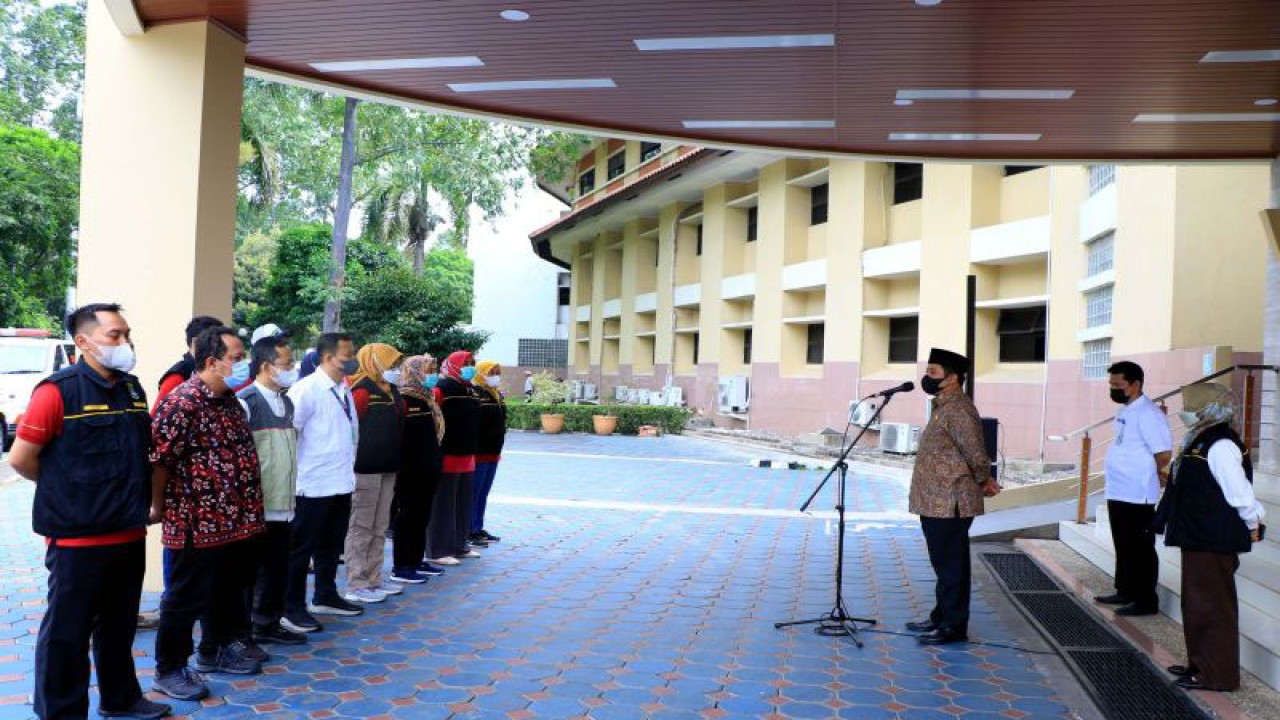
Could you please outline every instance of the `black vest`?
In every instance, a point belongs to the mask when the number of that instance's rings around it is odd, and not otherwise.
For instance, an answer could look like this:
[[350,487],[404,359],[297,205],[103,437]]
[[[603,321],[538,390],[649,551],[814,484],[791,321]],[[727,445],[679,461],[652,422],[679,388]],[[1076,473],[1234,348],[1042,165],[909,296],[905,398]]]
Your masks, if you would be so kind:
[[352,390],[365,390],[369,395],[367,407],[359,422],[360,430],[354,472],[361,474],[383,474],[399,472],[400,464],[402,427],[399,407],[400,395],[394,386],[390,386],[390,394],[386,393],[367,377],[354,386]]
[[441,470],[442,455],[434,415],[429,404],[424,400],[406,395],[403,398],[405,410],[402,445],[402,455],[400,473],[402,477],[408,475],[419,476],[424,475],[430,478],[437,477]]
[[194,359],[189,352],[183,355],[182,359],[176,363],[163,373],[160,380],[159,385],[163,385],[164,381],[169,377],[176,374],[184,381],[188,380],[195,371],[196,367]]
[[1210,471],[1208,460],[1209,449],[1220,440],[1228,440],[1241,449],[1243,454],[1243,468],[1251,483],[1253,475],[1251,461],[1238,435],[1226,422],[1204,429],[1192,442],[1180,459],[1177,471],[1161,502],[1168,502],[1168,522],[1165,532],[1165,545],[1186,550],[1225,553],[1250,552],[1252,544],[1248,527],[1235,509],[1228,504],[1221,487]]
[[505,443],[507,410],[504,402],[495,398],[481,388],[477,393],[479,400],[478,455],[493,456],[500,456]]
[[442,445],[444,454],[452,456],[463,456],[474,455],[478,453],[479,401],[473,386],[450,377],[440,379],[438,387],[441,397],[441,408],[445,421],[445,434]]
[[62,433],[43,446],[32,512],[32,527],[37,534],[56,539],[90,536],[146,527],[150,507],[151,469],[148,457],[151,439],[147,398],[136,377],[124,374],[111,384],[82,361],[50,376],[42,382],[56,384],[63,401],[64,413]]

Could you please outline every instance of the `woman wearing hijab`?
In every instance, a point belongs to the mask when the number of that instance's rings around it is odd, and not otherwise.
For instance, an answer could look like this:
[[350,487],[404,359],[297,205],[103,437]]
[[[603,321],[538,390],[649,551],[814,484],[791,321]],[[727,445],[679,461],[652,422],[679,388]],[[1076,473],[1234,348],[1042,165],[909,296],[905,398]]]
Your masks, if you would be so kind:
[[400,586],[384,582],[382,572],[385,553],[385,538],[397,474],[400,467],[403,408],[398,386],[403,355],[388,344],[372,343],[361,348],[357,354],[359,370],[352,378],[352,394],[359,422],[359,435],[355,463],[356,482],[345,548],[345,560],[348,573],[346,601],[356,603],[381,603],[389,595],[401,592]]
[[[471,352],[458,351],[449,355],[441,367],[441,378],[433,392],[444,416],[445,432],[441,442],[443,454],[442,473],[436,503],[444,503],[448,506],[433,514],[432,543],[430,550],[436,565],[459,565],[459,557],[472,558],[481,557],[468,544],[473,498],[473,484],[478,446],[479,400],[471,381],[477,376]],[[439,527],[435,527],[437,519],[441,522]]]
[[1234,691],[1240,684],[1238,606],[1235,579],[1240,553],[1250,551],[1252,543],[1260,541],[1264,510],[1253,493],[1251,461],[1233,425],[1236,407],[1234,395],[1228,387],[1215,383],[1200,383],[1184,388],[1182,419],[1187,428],[1171,473],[1172,478],[1157,511],[1157,522],[1166,521],[1163,528],[1166,546],[1181,548],[1182,562],[1181,603],[1188,664],[1170,666],[1168,670],[1179,677],[1177,684],[1185,689]]
[[400,468],[394,488],[400,511],[395,516],[392,582],[404,584],[421,584],[426,582],[429,575],[438,575],[443,572],[423,561],[426,550],[428,520],[433,514],[433,502],[440,479],[442,456],[440,444],[445,428],[441,411],[434,398],[433,391],[438,379],[434,358],[428,355],[409,357],[401,366],[400,391],[404,405],[404,417]]
[[501,539],[489,533],[483,528],[488,495],[491,491],[505,440],[507,413],[504,397],[501,391],[501,367],[496,361],[482,360],[476,364],[476,376],[481,379],[476,384],[480,401],[479,408],[479,435],[474,483],[474,500],[470,523],[470,541],[473,545],[484,547]]

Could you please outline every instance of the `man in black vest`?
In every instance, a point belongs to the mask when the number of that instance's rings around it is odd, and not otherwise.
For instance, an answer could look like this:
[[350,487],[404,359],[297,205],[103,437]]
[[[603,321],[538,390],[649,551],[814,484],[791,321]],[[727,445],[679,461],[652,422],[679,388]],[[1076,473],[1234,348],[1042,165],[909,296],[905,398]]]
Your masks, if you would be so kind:
[[136,677],[132,649],[145,565],[145,539],[151,496],[150,424],[145,393],[131,371],[135,362],[129,326],[114,303],[83,306],[69,315],[66,327],[80,352],[80,362],[52,375],[36,388],[11,453],[11,466],[22,476],[37,483],[32,518],[34,531],[46,538],[49,575],[48,607],[41,624],[36,647],[34,702],[36,715],[43,720],[85,718],[88,712],[89,652],[91,639],[101,698],[101,716],[155,718],[169,714],[171,707],[145,699]]

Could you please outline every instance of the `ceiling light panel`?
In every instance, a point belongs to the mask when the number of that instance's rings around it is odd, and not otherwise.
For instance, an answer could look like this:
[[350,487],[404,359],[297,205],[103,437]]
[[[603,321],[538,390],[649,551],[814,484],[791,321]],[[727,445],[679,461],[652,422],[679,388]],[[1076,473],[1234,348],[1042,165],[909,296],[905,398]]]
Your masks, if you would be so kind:
[[1033,142],[1041,139],[1041,134],[1037,133],[937,133],[915,132],[895,132],[889,134],[888,139],[892,141],[999,141],[1022,142]]
[[1269,49],[1267,50],[1232,51],[1214,51],[1206,53],[1201,59],[1200,63],[1238,63],[1261,62],[1275,62],[1280,61],[1280,49]]
[[449,83],[450,90],[460,93],[556,90],[598,89],[611,88],[617,88],[616,84],[611,78],[584,78],[582,79],[551,79],[462,83]]
[[833,129],[835,125],[835,120],[686,120],[681,123],[685,129]]
[[633,41],[639,51],[735,50],[750,49],[767,49],[813,47],[831,47],[835,45],[835,34],[801,34],[795,35],[718,36],[638,39]]
[[1243,113],[1171,113],[1165,114],[1155,113],[1139,114],[1132,120],[1136,123],[1204,123],[1227,122],[1280,122],[1280,113],[1253,112]]
[[449,56],[443,57],[409,58],[369,60],[339,61],[310,63],[311,67],[320,72],[347,72],[366,71],[477,67],[484,67],[484,63],[478,56]]
[[1072,98],[1075,91],[1071,89],[906,89],[897,90],[896,100],[1066,100]]

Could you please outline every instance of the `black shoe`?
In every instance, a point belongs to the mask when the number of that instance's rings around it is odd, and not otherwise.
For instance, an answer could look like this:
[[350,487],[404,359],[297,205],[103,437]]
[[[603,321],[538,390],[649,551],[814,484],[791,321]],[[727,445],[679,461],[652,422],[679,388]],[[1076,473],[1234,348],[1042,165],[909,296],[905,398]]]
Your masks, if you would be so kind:
[[493,535],[485,530],[481,530],[479,533],[487,542],[491,543],[495,543],[500,542],[501,538]]
[[929,633],[935,630],[939,627],[937,623],[931,619],[918,622],[907,622],[905,625],[906,630],[913,633]]
[[1170,665],[1165,669],[1171,674],[1177,677],[1190,677],[1196,675],[1198,671],[1194,668],[1190,666],[1178,665]]
[[125,710],[113,711],[99,708],[98,714],[103,717],[125,717],[138,718],[142,720],[154,720],[169,715],[172,711],[172,707],[166,704],[158,703],[142,697],[131,707]]
[[250,639],[240,639],[233,643],[237,651],[244,656],[262,663],[268,662],[271,659],[269,654]]
[[363,614],[363,609],[358,605],[347,601],[340,597],[335,597],[322,600],[317,599],[307,608],[311,614],[319,615],[357,616]]
[[1228,692],[1231,690],[1225,690],[1218,688],[1209,687],[1203,684],[1200,680],[1193,676],[1185,676],[1178,679],[1174,684],[1180,688],[1190,690],[1197,690],[1219,692]]
[[248,657],[245,653],[245,648],[243,642],[237,641],[218,649],[215,653],[197,652],[196,657],[196,670],[205,673],[218,673],[240,675],[255,675],[261,673],[261,662]]
[[318,621],[308,612],[304,610],[287,612],[281,619],[280,622],[281,627],[285,630],[297,633],[305,633],[318,632],[323,630],[323,625]]
[[1114,610],[1117,615],[1130,617],[1137,616],[1142,616],[1155,615],[1159,613],[1158,607],[1143,606],[1136,603],[1131,603]]
[[1124,605],[1129,603],[1125,596],[1119,593],[1116,593],[1108,595],[1094,597],[1094,601],[1101,604],[1120,605]]
[[468,543],[473,546],[478,547],[488,547],[489,543],[482,533],[473,533],[468,536]]
[[417,572],[429,576],[440,576],[445,574],[445,570],[429,562],[423,561],[417,568]]
[[932,631],[918,636],[917,639],[921,644],[930,645],[940,645],[964,642],[968,641],[967,635],[965,631],[960,629],[947,626],[939,626]]
[[255,625],[252,635],[255,642],[265,644],[294,645],[302,645],[308,642],[305,634],[288,630],[283,627],[281,622],[268,626]]
[[154,691],[178,700],[193,701],[203,699],[209,695],[209,689],[205,682],[203,677],[187,666],[175,671],[156,676],[151,687]]

